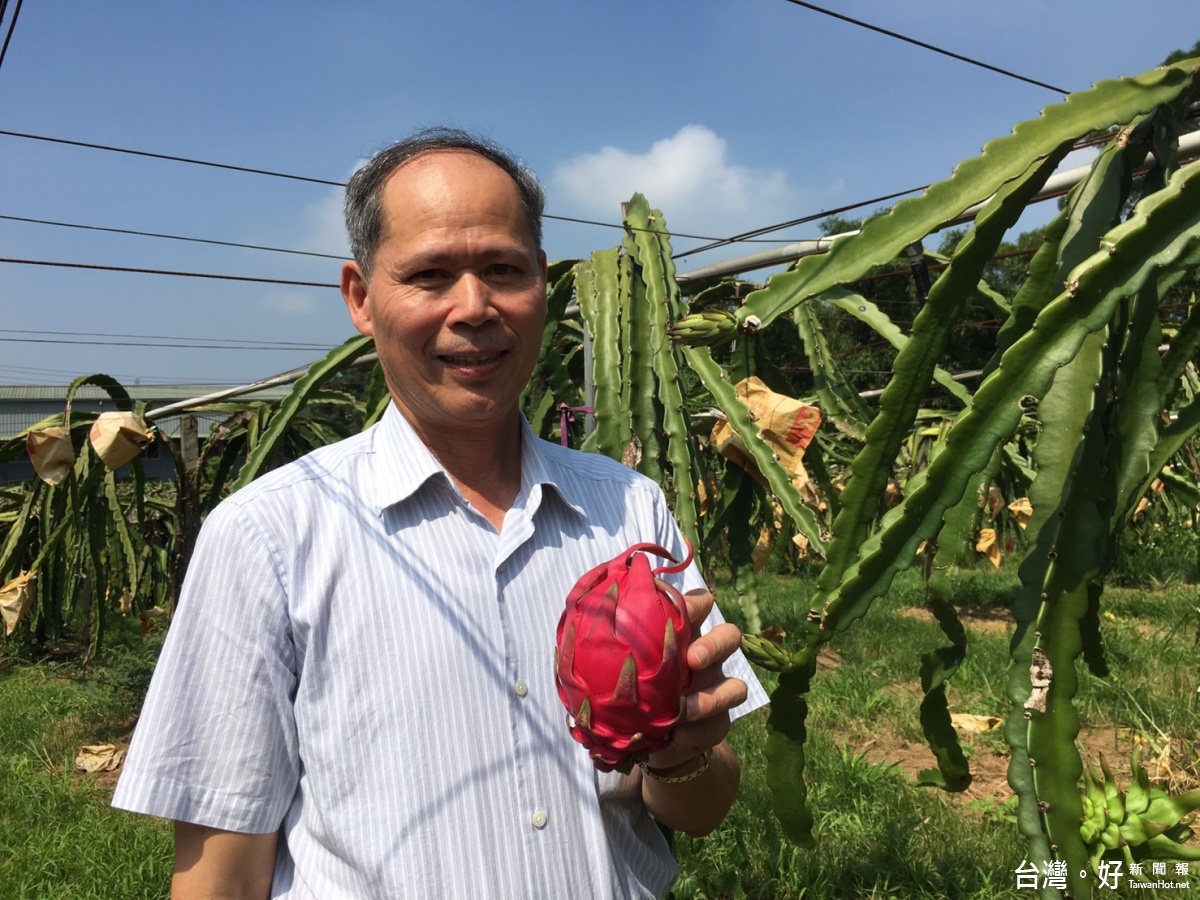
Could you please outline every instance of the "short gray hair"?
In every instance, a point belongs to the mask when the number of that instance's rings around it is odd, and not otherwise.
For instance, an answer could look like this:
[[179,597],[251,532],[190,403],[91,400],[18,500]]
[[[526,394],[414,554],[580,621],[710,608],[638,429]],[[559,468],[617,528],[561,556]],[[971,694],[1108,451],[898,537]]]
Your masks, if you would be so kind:
[[375,252],[383,236],[382,189],[389,176],[399,168],[419,155],[439,151],[461,151],[474,153],[494,163],[513,179],[525,210],[528,228],[538,250],[542,250],[542,230],[541,219],[545,203],[544,192],[536,176],[514,156],[491,142],[460,129],[437,127],[422,130],[377,152],[369,162],[354,173],[346,188],[344,212],[352,253],[364,275],[370,277]]

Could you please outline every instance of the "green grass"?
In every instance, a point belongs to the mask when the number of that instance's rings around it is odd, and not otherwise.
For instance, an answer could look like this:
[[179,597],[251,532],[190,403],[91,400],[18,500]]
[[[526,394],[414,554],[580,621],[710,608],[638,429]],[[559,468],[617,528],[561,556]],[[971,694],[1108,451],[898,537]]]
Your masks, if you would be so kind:
[[155,645],[113,650],[109,667],[92,667],[85,672],[76,663],[29,663],[0,656],[0,822],[0,896],[7,900],[136,900],[167,897],[170,876],[171,838],[168,824],[110,809],[111,778],[75,772],[74,753],[81,744],[111,742],[124,736],[140,704]]
[[[965,898],[971,900],[1033,896],[1015,889],[1015,870],[1027,851],[1012,822],[1013,810],[1002,791],[978,798],[914,786],[913,762],[924,743],[917,723],[919,654],[945,643],[935,624],[920,612],[924,588],[915,573],[905,573],[863,619],[835,638],[810,694],[808,777],[818,847],[804,851],[786,841],[773,818],[763,756],[766,710],[738,722],[730,737],[744,766],[740,796],[724,825],[706,839],[677,838],[681,874],[675,898]],[[109,809],[112,779],[77,774],[72,763],[78,745],[126,738],[159,643],[118,627],[110,633],[104,663],[84,671],[76,663],[18,658],[14,644],[0,646],[0,899],[118,900],[166,897],[172,858],[169,826]],[[1143,759],[1170,744],[1179,790],[1196,786],[1200,764],[1181,740],[1200,737],[1200,671],[1195,662],[1200,626],[1200,588],[1176,584],[1157,590],[1110,589],[1104,596],[1103,634],[1113,676],[1104,680],[1084,672],[1078,702],[1085,727],[1120,746],[1110,761],[1120,763],[1134,734],[1147,741]],[[1016,591],[1015,572],[1008,568],[961,573],[954,582],[970,637],[969,654],[950,686],[951,711],[1004,716],[1007,710],[1004,688],[1008,662],[1008,634],[1002,620],[976,614],[1010,606]],[[806,577],[764,576],[758,590],[763,621],[797,633],[814,587]],[[977,772],[988,761],[993,785],[1007,750],[996,730],[963,742]],[[736,622],[739,611],[724,600],[725,613]]]
[[1111,579],[1112,583],[1124,586],[1136,586],[1154,582],[1161,584],[1195,583],[1200,581],[1200,530],[1194,524],[1165,516],[1148,516],[1144,521],[1130,526],[1121,537],[1121,550]]
[[895,767],[871,762],[820,733],[812,736],[808,745],[811,806],[815,813],[818,848],[805,851],[786,842],[771,814],[760,744],[763,716],[756,714],[753,720],[738,724],[732,740],[743,762],[743,780],[737,803],[719,830],[705,839],[678,838],[677,851],[683,873],[673,892],[676,898],[746,897],[751,898],[936,897],[991,898],[1007,896],[1022,847],[1013,827],[985,827],[985,812],[956,810],[938,793],[909,786],[909,777]]
[[[681,837],[676,845],[682,872],[675,898],[856,898],[860,897],[997,898],[1033,896],[1017,889],[1015,871],[1028,852],[1018,833],[1003,774],[1007,752],[1000,729],[963,740],[974,771],[986,757],[997,793],[974,799],[914,785],[916,772],[900,766],[923,741],[918,721],[920,653],[946,643],[935,623],[920,614],[924,588],[916,573],[909,572],[859,621],[829,644],[841,662],[818,670],[809,699],[808,781],[818,846],[809,852],[788,845],[772,817],[761,749],[765,736],[765,713],[740,721],[730,736],[743,762],[743,782],[737,803],[721,829],[701,841]],[[1078,700],[1085,730],[1119,744],[1118,753],[1105,755],[1127,772],[1131,737],[1147,741],[1142,758],[1170,743],[1175,749],[1176,791],[1196,787],[1200,760],[1188,754],[1188,741],[1200,737],[1200,669],[1195,664],[1200,617],[1200,588],[1182,585],[1166,590],[1114,590],[1105,594],[1103,632],[1112,675],[1105,680],[1084,672]],[[1004,717],[1009,709],[1005,693],[1010,629],[996,613],[1010,607],[1018,588],[1015,569],[961,572],[955,579],[955,596],[969,633],[969,655],[950,685],[951,711]],[[763,621],[797,633],[814,586],[806,579],[763,576],[758,599]],[[725,610],[730,620],[739,621],[737,609]],[[761,678],[769,690],[774,680],[767,673]]]

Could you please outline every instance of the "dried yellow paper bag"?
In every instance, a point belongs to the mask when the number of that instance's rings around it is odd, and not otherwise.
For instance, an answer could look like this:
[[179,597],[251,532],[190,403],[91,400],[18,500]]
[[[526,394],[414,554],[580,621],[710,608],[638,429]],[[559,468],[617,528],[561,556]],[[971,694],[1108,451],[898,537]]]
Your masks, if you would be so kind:
[[751,554],[753,569],[757,575],[766,565],[774,551],[775,543],[771,530],[764,526],[761,530],[755,545],[752,549]]
[[134,459],[154,439],[154,433],[143,419],[130,412],[105,412],[98,416],[91,429],[89,439],[94,449],[109,470],[115,470]]
[[983,733],[994,730],[1002,724],[1003,720],[997,716],[984,716],[962,713],[953,713],[951,717],[952,727],[957,731],[963,733]]
[[0,616],[4,620],[6,636],[11,635],[35,599],[36,573],[30,572],[23,572],[0,588]]
[[997,538],[997,530],[990,528],[980,529],[978,541],[975,548],[977,552],[985,554],[991,564],[998,568],[1001,563],[1001,550]]
[[74,465],[76,458],[68,429],[59,426],[28,432],[26,439],[26,450],[37,474],[44,482],[52,486],[61,483]]
[[77,769],[91,773],[115,771],[122,764],[126,751],[112,744],[82,745],[77,754],[75,763]]
[[1007,508],[1012,512],[1017,519],[1019,525],[1022,529],[1026,528],[1032,516],[1033,508],[1030,500],[1026,497],[1021,497],[1009,504]]
[[[759,378],[752,376],[736,384],[737,396],[748,408],[753,419],[759,428],[759,437],[767,443],[795,486],[804,495],[809,479],[802,462],[804,452],[820,425],[822,414],[818,408],[770,390]],[[745,469],[760,481],[765,480],[733,427],[726,421],[720,421],[712,431],[711,441],[719,453]]]

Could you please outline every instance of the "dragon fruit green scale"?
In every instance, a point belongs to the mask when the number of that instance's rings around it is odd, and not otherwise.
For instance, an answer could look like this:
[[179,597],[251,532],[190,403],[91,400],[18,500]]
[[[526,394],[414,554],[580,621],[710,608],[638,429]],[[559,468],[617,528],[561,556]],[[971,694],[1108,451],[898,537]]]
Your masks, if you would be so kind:
[[571,591],[558,625],[555,667],[559,696],[569,713],[568,722],[572,736],[588,750],[597,769],[628,771],[633,763],[668,745],[674,726],[682,719],[691,676],[685,659],[692,636],[684,597],[657,575],[682,571],[693,559],[690,543],[684,561],[652,569],[646,551],[675,562],[674,556],[658,545],[642,543],[584,574]]

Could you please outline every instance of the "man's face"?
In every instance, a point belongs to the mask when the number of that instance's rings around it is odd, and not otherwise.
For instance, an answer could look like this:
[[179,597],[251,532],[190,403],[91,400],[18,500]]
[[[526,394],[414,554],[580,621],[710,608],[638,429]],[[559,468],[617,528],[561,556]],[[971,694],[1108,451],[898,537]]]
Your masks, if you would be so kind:
[[383,237],[375,253],[371,278],[364,280],[355,262],[343,266],[342,289],[354,326],[361,332],[373,336],[393,400],[420,434],[428,439],[511,426],[520,395],[537,361],[546,310],[546,263],[527,227],[525,212],[516,184],[502,169],[478,155],[460,150],[424,153],[392,173],[382,190]]

